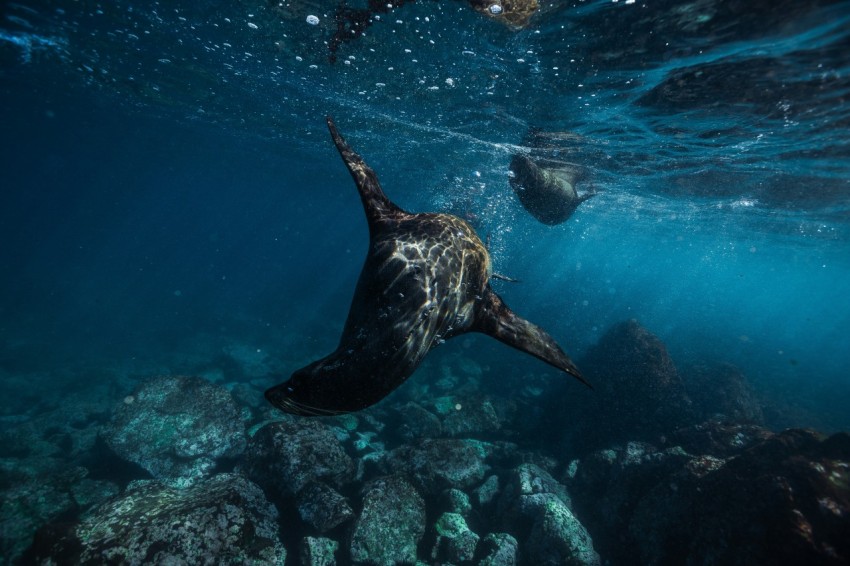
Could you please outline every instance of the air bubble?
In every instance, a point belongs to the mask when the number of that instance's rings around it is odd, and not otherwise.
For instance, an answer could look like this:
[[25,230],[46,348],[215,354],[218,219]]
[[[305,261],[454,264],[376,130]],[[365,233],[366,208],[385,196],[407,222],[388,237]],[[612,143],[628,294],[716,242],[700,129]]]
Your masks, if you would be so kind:
[[306,21],[308,24],[313,25],[318,25],[319,23],[319,18],[316,16],[311,14],[307,16]]
[[501,5],[497,4],[492,4],[489,8],[490,13],[494,15],[498,15],[502,13],[502,9]]

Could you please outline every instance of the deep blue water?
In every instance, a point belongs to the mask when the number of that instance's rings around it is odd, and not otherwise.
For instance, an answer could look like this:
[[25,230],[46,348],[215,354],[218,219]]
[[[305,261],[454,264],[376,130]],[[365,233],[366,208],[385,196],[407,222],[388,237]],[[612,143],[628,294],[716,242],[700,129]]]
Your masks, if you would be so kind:
[[[813,411],[832,413],[831,428],[848,426],[840,407],[848,398],[848,202],[848,4],[840,3],[786,4],[787,14],[761,4],[745,9],[725,4],[693,6],[592,3],[546,7],[533,29],[514,32],[454,3],[424,2],[399,9],[370,27],[366,36],[341,46],[340,62],[329,64],[325,46],[331,23],[309,26],[298,14],[318,10],[296,4],[284,19],[264,9],[197,3],[167,9],[129,3],[9,5],[5,8],[3,55],[2,327],[6,364],[45,367],[75,359],[169,358],[200,332],[245,333],[265,347],[317,352],[336,343],[368,239],[356,194],[323,129],[323,115],[330,114],[379,174],[390,197],[407,209],[446,211],[475,216],[480,233],[490,235],[496,270],[524,281],[516,285],[496,283],[510,305],[548,328],[577,355],[617,321],[635,317],[663,339],[677,358],[716,358],[736,364],[764,391],[786,391],[811,402]],[[591,169],[599,193],[562,226],[544,227],[521,209],[506,182],[508,157],[528,125],[582,136],[563,150]],[[279,331],[299,338],[281,345]]]
[[[791,408],[774,426],[810,426],[826,431],[850,429],[850,99],[850,2],[545,2],[527,29],[512,30],[456,1],[423,1],[399,7],[373,21],[363,37],[341,44],[331,64],[327,44],[333,33],[333,3],[293,2],[278,13],[263,2],[20,2],[0,7],[0,368],[5,376],[40,376],[36,393],[10,378],[0,409],[5,418],[31,414],[55,397],[91,386],[91,367],[140,376],[191,365],[211,343],[238,343],[269,352],[290,371],[335,348],[369,240],[357,193],[325,132],[324,115],[333,115],[344,135],[377,172],[389,197],[407,210],[452,212],[472,219],[481,236],[489,235],[495,270],[522,282],[493,284],[513,309],[547,329],[577,359],[614,324],[634,317],[666,344],[677,365],[719,360],[737,365],[763,399]],[[585,166],[598,193],[561,226],[544,226],[523,210],[508,184],[508,164],[528,128],[572,133],[561,154]],[[433,366],[460,350],[506,371],[555,372],[480,335],[448,342],[428,357]],[[316,27],[304,21],[309,13],[321,18]]]

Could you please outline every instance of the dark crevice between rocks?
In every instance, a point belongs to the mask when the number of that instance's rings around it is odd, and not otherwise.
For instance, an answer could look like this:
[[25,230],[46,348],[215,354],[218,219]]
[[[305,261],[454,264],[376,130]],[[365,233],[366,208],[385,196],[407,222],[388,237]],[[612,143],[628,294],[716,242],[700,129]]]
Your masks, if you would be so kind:
[[122,492],[131,481],[143,479],[154,479],[150,473],[139,465],[125,460],[117,456],[106,444],[101,437],[98,437],[91,451],[81,458],[79,464],[89,470],[88,478],[94,480],[106,480],[117,484]]

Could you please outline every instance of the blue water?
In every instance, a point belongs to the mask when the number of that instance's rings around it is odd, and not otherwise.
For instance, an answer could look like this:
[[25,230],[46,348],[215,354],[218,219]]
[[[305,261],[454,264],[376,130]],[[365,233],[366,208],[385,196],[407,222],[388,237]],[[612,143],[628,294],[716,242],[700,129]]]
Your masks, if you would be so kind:
[[[85,373],[96,367],[131,376],[189,367],[210,344],[241,343],[271,353],[289,372],[335,348],[365,253],[368,235],[357,193],[325,130],[324,115],[333,114],[342,132],[378,173],[388,196],[408,211],[447,211],[471,218],[482,237],[489,234],[495,270],[522,282],[493,284],[513,310],[543,326],[577,359],[615,323],[634,318],[664,341],[677,365],[721,360],[738,366],[762,399],[790,409],[773,426],[811,426],[828,432],[850,428],[850,122],[850,2],[546,2],[528,28],[514,31],[469,9],[463,1],[415,2],[380,15],[360,38],[340,44],[333,64],[326,45],[334,31],[332,3],[294,2],[278,13],[265,2],[21,2],[0,7],[0,273],[0,367],[6,376],[42,376],[37,393],[22,394],[19,381],[2,395],[4,417],[33,414],[63,394],[92,386]],[[544,226],[523,210],[508,184],[508,163],[529,127],[572,134],[560,154],[587,167],[597,194],[561,226]],[[548,373],[547,366],[476,335],[441,346],[428,358],[431,365],[470,348],[493,366]]]

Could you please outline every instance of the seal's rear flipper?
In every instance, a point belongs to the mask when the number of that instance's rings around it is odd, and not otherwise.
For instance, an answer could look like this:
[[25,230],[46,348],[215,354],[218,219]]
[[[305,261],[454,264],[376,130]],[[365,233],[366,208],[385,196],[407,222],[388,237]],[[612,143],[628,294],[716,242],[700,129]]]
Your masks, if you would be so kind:
[[592,388],[578,369],[549,334],[539,327],[518,316],[506,306],[499,296],[488,287],[477,310],[475,320],[470,330],[487,334],[510,346],[530,354],[551,365],[566,372],[588,386]]
[[339,133],[332,118],[327,116],[327,123],[333,140],[341,156],[357,186],[365,210],[371,233],[375,222],[388,215],[396,213],[407,214],[389,200],[384,193],[376,174],[365,162],[360,155],[353,150]]

